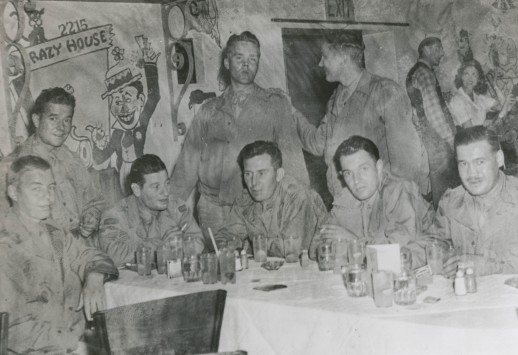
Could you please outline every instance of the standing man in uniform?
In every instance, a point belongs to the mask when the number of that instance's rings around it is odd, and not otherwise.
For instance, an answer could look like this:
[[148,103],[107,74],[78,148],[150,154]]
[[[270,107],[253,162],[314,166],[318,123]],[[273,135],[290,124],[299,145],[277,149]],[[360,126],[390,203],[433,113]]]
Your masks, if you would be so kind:
[[173,192],[186,200],[196,187],[200,195],[197,207],[198,217],[204,234],[210,226],[214,233],[220,228],[235,198],[241,193],[243,185],[240,171],[237,161],[238,154],[245,145],[258,140],[265,140],[277,143],[285,159],[286,172],[309,186],[309,179],[288,98],[277,89],[263,89],[254,82],[259,67],[260,55],[260,43],[254,34],[246,31],[238,35],[231,35],[222,56],[223,61],[222,76],[228,78],[227,87],[221,96],[205,102],[194,118],[172,175]]
[[394,175],[417,181],[419,173],[420,142],[411,120],[411,111],[407,96],[402,88],[392,80],[369,73],[364,67],[363,57],[364,53],[364,45],[362,37],[350,32],[345,31],[328,38],[322,47],[322,57],[319,64],[325,70],[326,81],[340,83],[328,102],[326,113],[317,129],[304,118],[298,115],[298,124],[299,134],[305,150],[316,156],[324,156],[327,167],[327,185],[335,200],[344,187],[338,173],[337,164],[334,158],[337,147],[346,139],[353,135],[363,136],[373,141],[379,149],[381,159],[386,162]]
[[438,81],[435,75],[433,68],[438,66],[445,55],[440,38],[428,37],[421,42],[418,48],[419,60],[409,72],[406,81],[406,88],[412,104],[413,121],[424,145],[428,158],[431,193],[429,200],[433,200],[434,207],[437,208],[439,200],[446,189],[455,187],[460,184],[456,167],[453,146],[455,131],[454,123],[444,98]]
[[[86,239],[98,228],[100,215],[105,205],[104,198],[81,159],[64,144],[70,133],[75,106],[75,97],[60,87],[43,90],[35,101],[31,115],[36,131],[4,161],[0,165],[0,186],[5,192],[5,178],[9,164],[16,158],[28,155],[38,156],[48,161],[52,167],[52,172],[56,182],[56,197],[51,207],[51,217],[65,230],[75,231]],[[5,196],[0,198],[0,209],[5,212],[8,208],[8,201]]]

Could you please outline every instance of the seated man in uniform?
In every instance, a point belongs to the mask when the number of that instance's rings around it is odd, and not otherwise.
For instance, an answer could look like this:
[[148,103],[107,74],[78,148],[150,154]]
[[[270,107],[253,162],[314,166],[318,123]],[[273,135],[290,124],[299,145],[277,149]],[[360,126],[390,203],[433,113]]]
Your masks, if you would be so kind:
[[[55,199],[51,207],[51,218],[64,229],[69,230],[86,238],[98,229],[100,215],[105,206],[105,202],[100,190],[95,184],[86,167],[78,155],[74,153],[64,144],[70,133],[75,106],[75,97],[62,88],[56,87],[42,91],[35,101],[31,115],[36,131],[7,158],[0,165],[0,190],[5,191],[5,178],[10,162],[19,157],[30,155],[38,156],[46,160],[50,163],[56,184]],[[8,210],[9,205],[6,197],[0,196],[0,212]],[[95,241],[90,241],[93,245]]]
[[203,250],[203,238],[200,230],[185,202],[175,198],[170,194],[169,179],[165,165],[157,155],[145,154],[133,162],[127,180],[132,192],[130,196],[119,201],[115,207],[103,213],[100,225],[99,240],[101,248],[112,258],[117,266],[135,262],[135,252],[139,246],[145,246],[155,250],[160,246],[166,244],[173,236],[190,237],[193,241],[196,254]]
[[454,276],[460,260],[473,262],[478,276],[499,273],[518,273],[518,238],[516,234],[518,229],[518,181],[516,177],[504,175],[500,169],[504,162],[497,135],[484,127],[478,125],[457,131],[454,144],[458,167],[462,185],[446,191],[440,200],[433,226],[429,230],[430,235],[453,244],[455,255],[450,257],[444,266],[443,274],[450,277]]
[[240,248],[242,241],[248,238],[252,241],[254,236],[261,235],[267,238],[267,256],[285,257],[283,238],[291,236],[297,238],[301,250],[308,249],[309,245],[319,223],[325,215],[326,209],[319,195],[315,192],[300,184],[293,178],[285,174],[282,165],[282,156],[280,151],[274,143],[265,141],[256,141],[245,146],[239,154],[238,161],[246,187],[236,199],[232,206],[230,214],[216,236],[216,243],[221,246],[231,241],[229,248]]
[[322,227],[315,236],[310,252],[310,257],[314,258],[317,245],[323,240],[330,239],[360,240],[369,244],[381,244],[396,243],[411,250],[413,255],[413,267],[424,265],[425,255],[422,247],[417,244],[417,237],[432,224],[433,216],[433,207],[423,199],[416,184],[410,181],[395,177],[385,169],[377,147],[371,140],[358,136],[352,136],[340,144],[335,154],[335,159],[346,186],[335,200],[331,211]]
[[49,218],[56,187],[50,164],[42,158],[30,155],[14,160],[9,169],[7,179],[7,193],[12,202],[7,218],[0,220],[0,309],[10,312],[9,348],[18,354],[37,353],[62,354],[73,351],[78,347],[78,341],[85,328],[84,316],[79,310],[83,306],[87,319],[91,320],[94,312],[105,308],[105,299],[103,282],[109,279],[118,277],[118,270],[106,254],[97,249],[86,247],[82,242],[63,230]]

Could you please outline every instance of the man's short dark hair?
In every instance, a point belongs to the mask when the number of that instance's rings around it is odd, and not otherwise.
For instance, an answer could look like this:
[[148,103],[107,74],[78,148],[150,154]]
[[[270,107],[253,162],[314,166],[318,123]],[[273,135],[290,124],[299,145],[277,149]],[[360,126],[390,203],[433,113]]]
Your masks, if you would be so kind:
[[500,148],[498,136],[494,131],[489,130],[483,126],[479,125],[466,128],[460,128],[458,129],[454,139],[454,145],[455,151],[457,147],[466,145],[477,142],[483,141],[487,141],[491,147],[492,151],[496,153]]
[[72,108],[72,115],[76,105],[75,97],[64,89],[60,87],[53,87],[55,88],[44,89],[36,99],[33,106],[31,111],[31,115],[36,114],[40,116],[44,111],[47,104],[51,103],[55,104],[59,104],[68,106]]
[[328,35],[324,35],[324,40],[330,47],[334,51],[346,53],[349,57],[355,63],[361,68],[365,68],[364,61],[364,51],[365,47],[361,31],[347,30],[339,30],[337,31],[330,31]]
[[235,45],[239,42],[248,42],[253,44],[257,47],[260,57],[260,43],[257,37],[252,33],[248,31],[244,31],[239,34],[234,34],[230,36],[228,40],[226,45],[221,54],[220,69],[218,75],[218,79],[226,86],[230,85],[231,82],[230,71],[224,67],[224,60],[228,58],[232,51]]
[[336,163],[339,164],[339,159],[342,157],[349,156],[361,150],[367,152],[372,159],[376,162],[380,159],[379,151],[377,147],[374,142],[364,137],[355,135],[350,137],[341,143],[338,147],[335,154],[334,158]]
[[424,50],[425,52],[425,48],[436,44],[440,44],[442,43],[440,38],[436,37],[427,37],[421,41],[418,47],[418,52],[419,58],[423,58],[425,55]]
[[266,154],[271,157],[271,163],[274,169],[278,169],[282,167],[282,156],[281,152],[275,143],[267,141],[258,140],[245,146],[240,152],[238,156],[238,163],[242,171],[244,171],[244,161],[260,155]]
[[157,156],[153,154],[145,154],[138,158],[132,163],[130,171],[126,181],[127,185],[125,186],[130,187],[134,183],[138,184],[141,187],[145,184],[145,175],[156,173],[163,171],[167,173],[167,169],[165,165],[161,159]]
[[472,67],[477,71],[478,75],[478,80],[476,84],[473,89],[476,94],[481,95],[486,93],[488,88],[485,80],[484,79],[485,75],[481,65],[478,61],[474,60],[470,60],[462,63],[459,68],[456,75],[455,80],[455,84],[456,88],[461,88],[463,84],[462,80],[462,76],[467,68]]
[[10,167],[7,173],[6,182],[7,180],[7,187],[12,185],[17,187],[20,181],[23,174],[29,171],[35,170],[39,170],[44,171],[51,170],[51,166],[49,162],[44,159],[40,157],[31,155],[27,155],[19,158],[15,160],[11,163]]

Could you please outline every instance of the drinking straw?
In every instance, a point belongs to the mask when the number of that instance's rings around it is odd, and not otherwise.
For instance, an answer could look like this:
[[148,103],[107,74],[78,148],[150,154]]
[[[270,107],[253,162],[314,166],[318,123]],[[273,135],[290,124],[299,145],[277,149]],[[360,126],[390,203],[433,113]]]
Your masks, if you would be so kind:
[[219,251],[214,238],[211,228],[209,226],[208,230],[210,237],[216,253],[216,255],[219,255]]

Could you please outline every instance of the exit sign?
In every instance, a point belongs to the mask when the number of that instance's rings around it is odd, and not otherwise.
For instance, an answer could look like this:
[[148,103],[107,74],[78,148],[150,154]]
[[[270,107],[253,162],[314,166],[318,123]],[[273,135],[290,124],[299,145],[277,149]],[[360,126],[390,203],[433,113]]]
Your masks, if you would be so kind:
[[326,10],[326,16],[327,20],[335,20],[339,21],[341,20],[354,21],[354,4],[353,0],[325,0]]

